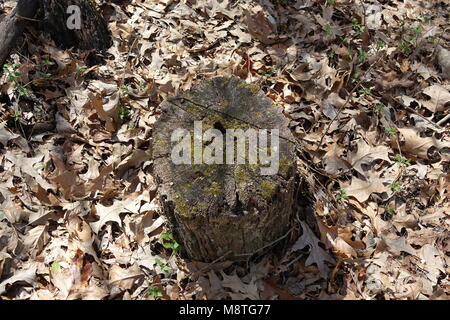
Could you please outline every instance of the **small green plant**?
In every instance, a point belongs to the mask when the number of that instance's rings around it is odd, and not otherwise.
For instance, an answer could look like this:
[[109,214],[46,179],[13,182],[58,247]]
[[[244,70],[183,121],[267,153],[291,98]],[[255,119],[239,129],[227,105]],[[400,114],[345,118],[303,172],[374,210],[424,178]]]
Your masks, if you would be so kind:
[[386,43],[384,41],[380,40],[379,39],[376,43],[375,47],[377,51],[378,51],[384,48],[385,46],[386,48]]
[[398,154],[397,154],[395,158],[396,163],[397,163],[401,165],[409,166],[411,165],[411,161],[409,159],[403,158]]
[[84,76],[88,68],[87,66],[77,66],[76,68],[77,72],[80,76]]
[[328,58],[332,59],[333,58],[337,55],[336,54],[333,49],[331,49],[327,51],[327,54]]
[[170,270],[169,266],[165,263],[159,259],[157,258],[156,257],[155,261],[158,266],[160,266],[161,270],[164,272],[168,273]]
[[432,24],[432,18],[431,18],[427,16],[423,16],[422,19],[423,22],[427,24]]
[[346,189],[341,189],[337,192],[336,197],[336,199],[337,201],[342,202],[348,200],[349,198],[347,194],[347,193]]
[[131,119],[131,115],[129,111],[124,107],[120,107],[119,110],[119,118],[123,121],[129,121]]
[[332,35],[331,26],[329,23],[325,25],[325,31],[327,35]]
[[358,50],[358,60],[360,63],[364,63],[365,62],[368,55],[368,52],[363,50],[364,49],[360,48]]
[[354,84],[358,82],[361,75],[359,72],[356,72],[352,77],[351,83]]
[[365,32],[365,27],[359,24],[358,20],[355,18],[353,18],[351,22],[352,22],[353,29],[357,32],[358,35],[360,35]]
[[386,127],[388,128],[385,128],[386,133],[390,136],[394,138],[398,137],[397,136],[397,131],[396,129],[391,127]]
[[390,187],[391,191],[396,192],[400,191],[402,188],[401,184],[398,182],[393,182]]
[[44,65],[48,66],[52,66],[55,65],[55,62],[45,59],[42,60],[42,61]]
[[157,288],[155,287],[151,287],[153,288],[149,288],[147,292],[147,295],[152,297],[157,298],[163,297],[163,293]]
[[376,113],[380,113],[385,106],[383,103],[377,103],[374,109],[375,114]]
[[127,92],[129,92],[133,89],[132,88],[131,84],[124,84],[122,87],[123,90]]
[[181,250],[181,248],[180,244],[176,241],[171,233],[165,233],[161,234],[161,238],[165,241],[162,244],[164,248],[168,249],[172,249],[172,253],[174,254],[178,254]]
[[400,48],[403,53],[408,56],[413,52],[413,46],[411,42],[404,40],[402,40],[400,44]]
[[17,78],[21,76],[21,75],[17,70],[19,67],[19,65],[12,62],[13,61],[9,61],[3,65],[3,71],[7,76],[7,80],[13,82],[11,81],[16,81]]
[[20,121],[21,117],[22,119],[22,115],[21,111],[16,111],[13,118],[14,120],[14,122],[16,122]]
[[329,6],[333,6],[336,2],[336,0],[327,0],[327,5]]
[[61,271],[61,267],[59,263],[57,261],[53,261],[55,262],[52,262],[51,266],[51,270],[53,273],[57,273]]
[[19,93],[19,97],[26,96],[24,97],[28,97],[30,95],[30,91],[23,85],[20,83],[16,83],[15,88],[15,90]]
[[39,71],[37,71],[37,74],[42,77],[45,78],[49,78],[53,75],[51,73],[47,73]]
[[273,75],[276,71],[276,66],[269,66],[268,68],[264,69],[259,69],[258,72],[259,74],[267,77]]
[[372,88],[366,88],[364,87],[362,88],[358,91],[360,95],[370,95],[372,92]]
[[390,217],[394,215],[395,214],[395,210],[394,209],[389,207],[385,207],[384,212],[386,215],[386,216]]

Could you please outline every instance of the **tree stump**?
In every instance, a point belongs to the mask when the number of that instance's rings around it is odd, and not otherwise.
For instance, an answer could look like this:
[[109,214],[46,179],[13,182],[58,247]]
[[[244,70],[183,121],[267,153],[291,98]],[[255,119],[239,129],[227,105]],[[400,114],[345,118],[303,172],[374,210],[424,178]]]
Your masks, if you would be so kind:
[[[154,127],[153,140],[154,170],[164,214],[168,219],[175,237],[182,245],[184,251],[191,259],[209,262],[222,257],[231,260],[244,260],[281,237],[290,229],[296,168],[294,139],[288,127],[288,121],[277,106],[257,87],[235,78],[224,78],[220,77],[198,83],[190,90],[161,103],[161,114]],[[247,134],[248,138],[237,136],[243,133]],[[278,147],[276,136],[278,130]]]

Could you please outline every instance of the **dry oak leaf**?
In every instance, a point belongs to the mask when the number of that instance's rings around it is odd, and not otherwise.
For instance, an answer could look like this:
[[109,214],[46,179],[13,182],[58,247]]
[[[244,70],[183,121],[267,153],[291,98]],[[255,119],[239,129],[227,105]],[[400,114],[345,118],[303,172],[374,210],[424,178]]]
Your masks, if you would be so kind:
[[319,269],[321,275],[325,277],[328,275],[328,269],[325,264],[326,261],[332,264],[335,264],[335,260],[324,250],[319,246],[320,240],[315,236],[313,232],[305,222],[299,221],[302,227],[303,233],[301,237],[296,241],[291,250],[294,251],[301,250],[305,247],[309,245],[310,249],[309,255],[304,266],[308,266],[315,263]]
[[[404,141],[401,145],[401,149],[403,152],[421,159],[427,159],[427,153],[430,148],[434,146],[439,150],[443,148],[450,148],[450,143],[446,142],[442,142],[434,137],[420,137],[418,129],[412,128],[398,128],[399,131],[403,137]],[[397,143],[393,140],[392,147],[397,149]]]
[[426,101],[422,101],[422,105],[432,112],[440,111],[444,110],[446,105],[450,103],[450,94],[449,90],[442,86],[438,84],[433,85],[428,87],[423,90],[422,93],[430,97],[430,100]]
[[97,235],[100,230],[107,222],[111,221],[116,222],[122,227],[122,221],[119,215],[123,212],[132,213],[136,213],[140,207],[141,197],[136,198],[130,197],[121,201],[119,200],[115,200],[113,205],[108,207],[98,203],[95,207],[97,212],[97,215],[101,218],[95,222],[90,224],[92,229]]
[[391,162],[389,158],[388,153],[390,149],[386,146],[382,146],[372,147],[366,143],[363,139],[360,139],[357,144],[357,151],[353,153],[349,153],[347,157],[348,163],[357,171],[364,176],[365,172],[361,165],[370,165],[374,160],[380,159],[386,161],[390,163]]
[[379,175],[375,172],[371,172],[368,177],[367,175],[365,181],[356,177],[353,177],[350,185],[346,189],[347,195],[355,198],[361,203],[365,202],[369,198],[372,193],[380,193],[387,192],[388,190],[387,186],[384,185]]
[[31,285],[34,285],[35,281],[35,277],[37,268],[35,265],[33,268],[21,270],[15,273],[15,275],[7,279],[0,283],[0,295],[4,293],[6,291],[6,287],[20,281],[21,282],[25,282]]

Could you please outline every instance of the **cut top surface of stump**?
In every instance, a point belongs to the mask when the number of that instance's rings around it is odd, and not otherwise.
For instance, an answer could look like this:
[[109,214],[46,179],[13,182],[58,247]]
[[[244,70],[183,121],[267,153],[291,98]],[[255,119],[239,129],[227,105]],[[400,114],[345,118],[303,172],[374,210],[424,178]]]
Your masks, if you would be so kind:
[[[295,151],[294,138],[288,128],[288,121],[282,113],[281,108],[274,104],[258,87],[235,78],[224,78],[220,77],[204,81],[196,85],[190,90],[167,100],[161,104],[161,116],[155,124],[153,138],[154,169],[159,186],[159,191],[165,202],[170,203],[178,215],[187,218],[191,218],[197,215],[219,216],[223,215],[238,216],[267,209],[270,204],[267,200],[274,196],[291,181],[295,171]],[[226,164],[226,144],[223,149],[223,164],[195,163],[194,127],[196,122],[201,120],[202,134],[209,129],[216,129],[223,133],[223,142],[226,142],[226,131],[230,129],[247,131],[253,129],[260,133],[262,129],[267,129],[267,140],[271,141],[273,129],[279,130],[278,169],[275,174],[263,175],[261,169],[269,166],[261,163],[259,157],[257,163],[250,164],[247,156],[245,164],[240,163]],[[172,141],[173,131],[181,128],[189,132],[191,144],[191,164],[175,164],[171,158],[172,152],[178,141]],[[272,153],[270,141],[265,149],[258,146],[258,152]],[[212,139],[202,142],[203,151],[211,143]],[[250,144],[246,142],[246,154]]]

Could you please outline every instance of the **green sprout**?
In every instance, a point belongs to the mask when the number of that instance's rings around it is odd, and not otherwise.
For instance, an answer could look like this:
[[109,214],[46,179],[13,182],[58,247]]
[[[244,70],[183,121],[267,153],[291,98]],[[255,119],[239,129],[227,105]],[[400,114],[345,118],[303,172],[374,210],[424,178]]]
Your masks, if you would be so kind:
[[21,111],[16,111],[13,118],[14,120],[14,122],[18,122],[22,117],[22,115]]
[[372,92],[372,88],[363,88],[365,87],[362,88],[358,91],[360,95],[370,95]]
[[360,48],[358,50],[358,60],[360,63],[364,63],[365,62],[368,55],[368,52],[363,50],[364,49]]
[[345,189],[341,189],[337,192],[336,196],[336,200],[340,202],[342,202],[349,199],[348,194],[347,196],[347,191]]
[[359,79],[361,75],[359,72],[356,72],[352,77],[352,81],[351,79],[352,84],[355,84]]
[[163,233],[162,235],[161,233],[161,238],[166,241],[162,243],[163,247],[167,249],[172,249],[172,254],[178,254],[181,250],[181,246],[174,238],[172,234],[168,233]]
[[325,25],[325,31],[327,35],[332,35],[331,26],[329,23]]
[[267,77],[273,75],[276,71],[276,66],[270,66],[266,69],[262,69],[258,70],[258,72],[260,75],[267,76]]
[[375,46],[376,50],[378,51],[382,49],[387,45],[384,41],[380,40],[378,40]]
[[85,75],[86,72],[88,68],[87,66],[77,66],[76,69],[78,74],[81,76]]
[[336,55],[336,54],[333,49],[329,49],[331,50],[328,50],[327,55],[330,59],[334,58]]
[[391,127],[386,127],[388,128],[385,128],[386,133],[390,135],[391,137],[396,138],[397,136],[397,131],[396,129]]
[[127,121],[131,119],[131,115],[129,111],[124,107],[120,107],[119,110],[119,118],[123,121]]
[[376,113],[380,113],[385,106],[383,103],[377,103],[374,109],[375,114]]
[[42,60],[42,61],[44,65],[48,66],[52,66],[55,65],[55,62],[45,59]]
[[389,217],[394,215],[395,211],[394,209],[389,207],[385,207],[384,212],[387,215],[385,216],[389,216]]
[[39,71],[37,71],[37,74],[44,78],[49,78],[53,75],[50,73],[46,73]]
[[390,187],[391,191],[396,192],[400,191],[402,188],[401,184],[399,182],[395,182],[393,183],[392,183]]
[[163,293],[157,288],[155,287],[151,287],[153,288],[149,288],[147,292],[147,295],[155,298],[163,297]]
[[423,22],[427,24],[432,24],[432,18],[431,18],[427,16],[423,16],[422,19]]
[[130,92],[132,89],[131,84],[124,84],[122,87],[122,89],[126,91],[126,92]]
[[55,262],[52,262],[51,266],[51,270],[53,273],[57,273],[61,271],[61,267],[59,263],[57,261],[53,261]]
[[408,41],[402,40],[400,44],[400,48],[403,53],[408,56],[413,52],[413,45]]
[[352,22],[353,29],[357,32],[358,35],[360,35],[365,32],[365,27],[359,24],[358,20],[355,18],[353,18],[351,22]]
[[411,161],[409,159],[403,158],[398,154],[397,154],[395,158],[396,163],[397,163],[401,165],[409,166],[411,165]]
[[16,83],[15,88],[15,90],[19,93],[19,97],[23,97],[22,96],[28,97],[30,95],[30,91],[23,85],[19,83]]
[[17,72],[16,70],[18,69],[19,65],[12,62],[13,61],[8,61],[3,67],[3,71],[7,76],[7,80],[10,81],[16,81],[17,78],[21,76],[21,73]]
[[159,265],[162,271],[168,273],[170,270],[169,266],[165,263],[159,259],[157,258],[156,257],[155,261],[157,265]]

